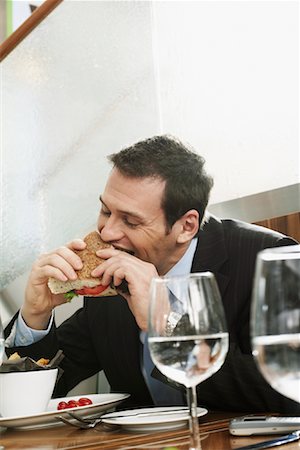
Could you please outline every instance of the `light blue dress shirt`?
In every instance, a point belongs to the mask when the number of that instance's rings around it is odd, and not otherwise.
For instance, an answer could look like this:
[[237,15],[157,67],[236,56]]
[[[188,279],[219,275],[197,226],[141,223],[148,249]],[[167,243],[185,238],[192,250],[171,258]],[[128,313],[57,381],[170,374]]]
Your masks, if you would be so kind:
[[54,313],[53,312],[46,330],[36,330],[31,328],[27,326],[20,311],[11,333],[6,342],[9,347],[14,346],[27,346],[42,339],[42,338],[48,334],[51,328],[54,317]]

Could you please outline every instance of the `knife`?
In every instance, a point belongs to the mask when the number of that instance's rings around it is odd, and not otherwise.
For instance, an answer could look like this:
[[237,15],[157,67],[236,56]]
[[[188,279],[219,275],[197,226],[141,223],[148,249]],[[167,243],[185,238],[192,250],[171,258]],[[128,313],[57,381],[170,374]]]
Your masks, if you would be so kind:
[[290,434],[282,436],[278,438],[271,440],[265,441],[255,444],[239,447],[234,450],[259,450],[267,448],[269,448],[281,445],[295,441],[300,439],[300,430],[299,430]]
[[113,415],[116,413],[110,413],[102,415],[101,418],[114,419],[124,418],[127,419],[133,417],[149,417],[153,416],[169,415],[183,413],[187,413],[188,415],[189,409],[187,408],[180,408],[176,409],[166,410],[157,411],[157,410],[146,412],[132,412],[129,414],[124,414],[125,410],[123,413],[117,415]]

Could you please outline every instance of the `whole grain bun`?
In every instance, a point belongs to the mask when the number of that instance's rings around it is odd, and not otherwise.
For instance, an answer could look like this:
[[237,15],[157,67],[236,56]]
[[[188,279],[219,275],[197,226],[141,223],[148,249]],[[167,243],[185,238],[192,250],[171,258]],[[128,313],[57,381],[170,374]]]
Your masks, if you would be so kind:
[[87,279],[98,280],[97,284],[99,284],[100,280],[93,277],[91,277],[91,272],[104,261],[104,260],[97,256],[96,253],[99,249],[109,248],[113,246],[110,245],[101,240],[100,234],[96,231],[94,231],[89,234],[83,239],[87,245],[85,249],[81,250],[76,250],[74,251],[81,259],[83,263],[83,268],[77,272],[78,278],[80,280]]
[[[97,231],[93,231],[86,236],[83,240],[87,245],[85,249],[81,250],[76,250],[74,251],[81,259],[83,263],[83,269],[76,271],[78,276],[77,280],[64,282],[57,280],[54,278],[49,278],[48,283],[49,288],[53,294],[67,293],[68,292],[75,289],[81,289],[84,287],[94,287],[101,284],[101,278],[96,278],[91,276],[91,272],[104,261],[96,255],[96,250],[113,247],[111,245],[104,242]],[[110,286],[105,290],[96,296],[106,296],[117,295],[116,290]]]

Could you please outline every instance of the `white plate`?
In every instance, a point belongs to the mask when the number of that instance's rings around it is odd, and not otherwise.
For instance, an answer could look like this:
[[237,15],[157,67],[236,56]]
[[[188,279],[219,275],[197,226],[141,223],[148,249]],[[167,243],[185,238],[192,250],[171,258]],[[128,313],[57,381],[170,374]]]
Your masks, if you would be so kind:
[[[129,431],[140,432],[144,432],[166,430],[173,430],[187,426],[189,415],[188,408],[180,407],[160,407],[136,409],[132,410],[120,411],[113,413],[109,413],[102,416],[103,423],[122,426],[125,429]],[[208,411],[203,408],[197,408],[198,412],[198,417],[205,415]]]
[[[123,401],[131,395],[127,394],[85,394],[83,395],[52,399],[48,405],[47,411],[36,415],[11,417],[0,417],[0,427],[15,428],[35,428],[47,426],[52,426],[63,423],[56,417],[66,415],[68,418],[67,411],[76,411],[77,414],[83,417],[95,416],[104,411],[107,411]],[[92,400],[93,404],[85,406],[78,407],[62,410],[57,410],[57,406],[60,401],[67,401],[71,399],[78,400],[82,397],[87,397]]]

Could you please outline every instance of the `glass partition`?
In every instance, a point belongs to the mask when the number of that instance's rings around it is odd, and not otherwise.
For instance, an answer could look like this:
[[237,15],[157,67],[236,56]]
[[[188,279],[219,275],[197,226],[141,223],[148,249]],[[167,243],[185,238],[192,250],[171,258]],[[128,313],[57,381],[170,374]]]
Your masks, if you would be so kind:
[[4,287],[27,269],[38,254],[81,236],[95,225],[99,207],[99,196],[110,168],[105,156],[139,139],[159,132],[152,40],[151,2],[64,1],[8,55],[2,63],[2,218],[2,248],[0,289]]

